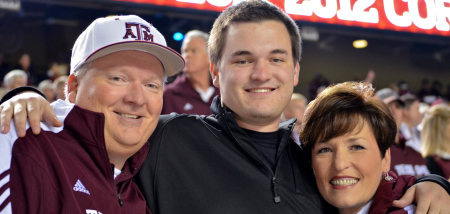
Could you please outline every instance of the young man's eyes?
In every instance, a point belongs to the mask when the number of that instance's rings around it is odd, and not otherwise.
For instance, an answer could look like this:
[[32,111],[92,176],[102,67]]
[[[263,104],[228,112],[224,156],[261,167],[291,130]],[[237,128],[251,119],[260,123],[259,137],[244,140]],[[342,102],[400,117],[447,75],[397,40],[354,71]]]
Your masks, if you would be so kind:
[[249,61],[247,60],[238,60],[234,63],[238,64],[242,64],[241,65],[249,63]]

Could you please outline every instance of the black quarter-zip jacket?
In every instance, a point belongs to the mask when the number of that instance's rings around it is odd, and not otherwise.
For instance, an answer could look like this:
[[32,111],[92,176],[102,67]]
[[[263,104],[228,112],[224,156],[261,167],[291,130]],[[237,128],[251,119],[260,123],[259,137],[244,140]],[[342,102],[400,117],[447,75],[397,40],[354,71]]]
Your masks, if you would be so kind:
[[280,123],[280,131],[281,139],[277,152],[277,164],[274,172],[270,166],[258,150],[252,141],[238,125],[231,110],[220,105],[220,98],[216,97],[211,107],[213,115],[209,116],[182,115],[174,114],[161,116],[158,126],[149,141],[150,145],[150,150],[146,160],[135,180],[143,193],[152,212],[172,214],[181,213],[331,213],[337,213],[335,209],[328,204],[321,198],[317,188],[310,164],[305,157],[302,150],[290,137],[295,120]]

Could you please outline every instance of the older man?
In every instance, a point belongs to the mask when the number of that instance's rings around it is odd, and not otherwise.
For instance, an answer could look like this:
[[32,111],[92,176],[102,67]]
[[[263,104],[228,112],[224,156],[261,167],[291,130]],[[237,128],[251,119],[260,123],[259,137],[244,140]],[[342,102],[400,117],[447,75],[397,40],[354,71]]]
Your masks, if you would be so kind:
[[[211,107],[213,116],[195,116],[173,114],[161,116],[157,127],[150,139],[150,147],[146,162],[135,179],[153,213],[331,213],[336,212],[320,197],[310,165],[299,146],[290,137],[293,126],[293,120],[279,123],[280,116],[290,99],[298,79],[301,42],[298,29],[293,20],[277,7],[265,1],[249,0],[230,7],[221,14],[214,24],[208,44],[211,63],[211,73],[214,85],[220,88],[222,98],[215,98]],[[450,197],[438,184],[420,183],[417,188],[409,190],[405,200],[395,204],[404,206],[409,205],[414,197],[421,197],[417,210],[431,210],[441,210],[448,213]],[[3,120],[7,122],[14,113],[17,121],[25,120],[26,111],[20,110],[21,106],[31,105],[44,112],[46,104],[38,104],[44,99],[37,97],[38,102],[23,100],[20,96],[3,104]],[[44,117],[53,123],[52,111],[45,111]],[[5,126],[3,132],[7,132],[10,126]],[[31,120],[39,120],[39,114]],[[444,186],[448,183],[444,178],[443,184]]]
[[187,33],[183,42],[181,49],[181,53],[186,62],[186,65],[181,76],[177,77],[173,83],[168,85],[165,89],[163,98],[164,100],[162,114],[169,114],[173,112],[180,113],[207,115],[211,114],[210,108],[213,98],[219,94],[219,90],[213,86],[209,72],[209,61],[207,49],[208,34],[198,30],[192,30]]
[[136,16],[117,16],[97,19],[78,37],[73,49],[71,63],[72,74],[68,78],[67,97],[66,101],[60,100],[51,104],[58,118],[63,121],[63,127],[55,128],[42,123],[43,132],[36,137],[28,128],[24,138],[19,138],[14,131],[0,136],[0,167],[2,178],[2,188],[9,190],[2,197],[0,213],[150,213],[142,194],[131,180],[143,163],[148,152],[147,140],[157,125],[162,106],[163,88],[166,76],[174,75],[183,68],[184,62],[180,55],[166,47],[165,39],[151,24]]
[[16,88],[17,88],[28,85],[27,84],[27,75],[25,71],[18,69],[8,72],[5,76],[3,82],[8,91],[10,91]]

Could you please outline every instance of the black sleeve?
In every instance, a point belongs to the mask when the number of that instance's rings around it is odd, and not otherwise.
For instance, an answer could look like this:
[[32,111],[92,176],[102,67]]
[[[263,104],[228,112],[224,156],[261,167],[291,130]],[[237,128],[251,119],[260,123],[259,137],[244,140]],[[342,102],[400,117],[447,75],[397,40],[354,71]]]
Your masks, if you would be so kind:
[[0,104],[20,93],[28,91],[31,92],[35,92],[42,96],[47,100],[48,100],[44,93],[37,89],[33,87],[29,86],[23,86],[25,87],[20,87],[12,90],[8,92],[3,97],[0,101]]
[[444,175],[441,168],[440,167],[432,156],[429,156],[425,158],[426,163],[429,170],[431,174],[436,174],[444,177]]
[[419,178],[415,183],[415,184],[426,181],[430,181],[438,184],[444,188],[450,196],[450,183],[448,180],[441,176],[433,174],[432,174]]

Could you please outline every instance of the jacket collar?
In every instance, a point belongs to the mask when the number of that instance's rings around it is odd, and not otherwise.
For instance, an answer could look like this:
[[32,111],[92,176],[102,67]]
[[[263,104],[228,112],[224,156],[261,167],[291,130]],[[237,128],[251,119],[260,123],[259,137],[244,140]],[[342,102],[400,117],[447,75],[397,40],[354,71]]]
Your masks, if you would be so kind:
[[[80,144],[84,144],[84,148],[90,155],[93,161],[97,163],[103,174],[108,177],[113,175],[112,164],[109,163],[109,159],[106,148],[104,137],[104,130],[105,118],[102,113],[93,112],[82,108],[74,104],[73,108],[64,120],[64,129],[68,131],[79,140]],[[129,179],[138,172],[139,168],[144,163],[149,147],[147,142],[142,148],[126,161],[121,174],[115,179],[116,183]],[[68,106],[73,104],[66,103]]]
[[[261,164],[266,166],[271,172],[271,168],[260,153],[258,149],[247,135],[237,123],[234,116],[234,112],[226,106],[222,106],[220,96],[216,96],[213,101],[211,105],[211,110],[214,116],[217,120],[222,129],[238,143],[242,148],[254,158],[258,160]],[[279,138],[280,142],[279,146],[277,150],[277,159],[281,156],[288,142],[295,143],[291,137],[291,134],[295,124],[296,119],[292,119],[279,123]]]

